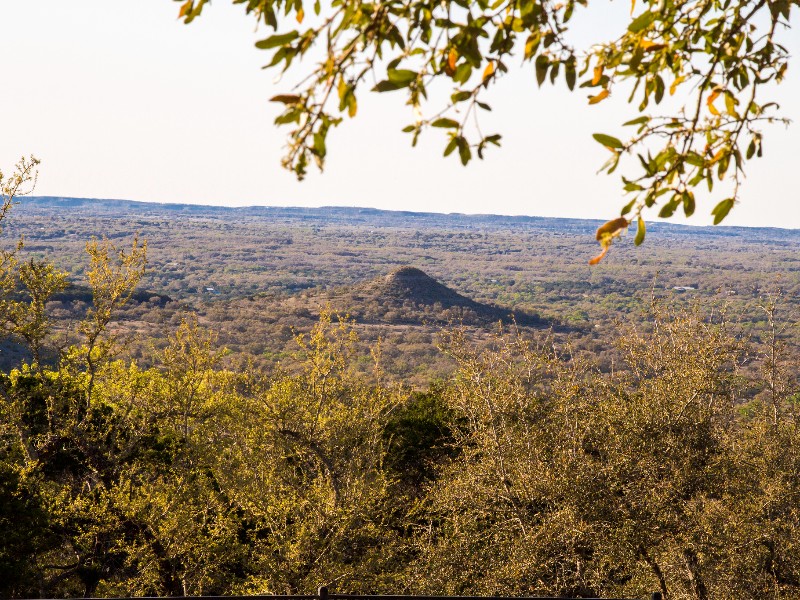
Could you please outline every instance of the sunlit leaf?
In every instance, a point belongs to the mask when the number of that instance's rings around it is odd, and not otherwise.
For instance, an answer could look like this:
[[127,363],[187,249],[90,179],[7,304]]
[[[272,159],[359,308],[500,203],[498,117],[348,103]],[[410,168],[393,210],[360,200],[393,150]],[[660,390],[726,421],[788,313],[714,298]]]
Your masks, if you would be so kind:
[[602,63],[598,63],[594,68],[593,72],[592,85],[597,85],[601,80],[603,76],[604,69],[604,65]]
[[602,250],[600,254],[589,261],[589,264],[594,265],[599,263],[606,254],[614,239],[627,229],[631,222],[624,217],[619,217],[601,225],[596,232],[596,240],[600,243]]
[[605,89],[598,94],[589,98],[589,104],[591,105],[596,104],[602,101],[607,98],[610,94],[609,90]]
[[637,246],[641,245],[645,238],[646,232],[646,227],[645,222],[641,216],[639,216],[637,222],[637,232],[633,243]]
[[178,17],[179,19],[185,16],[192,9],[193,5],[193,0],[188,0],[180,8]]
[[669,91],[670,96],[671,95],[675,95],[674,94],[678,86],[685,80],[685,76],[679,76],[674,80],[670,86]]
[[717,109],[713,104],[716,99],[720,93],[720,89],[714,89],[708,97],[706,102],[708,109],[713,115],[717,116],[721,115]]
[[494,62],[490,61],[487,65],[483,73],[482,78],[484,83],[494,74],[495,68]]
[[455,73],[457,60],[458,59],[458,55],[455,49],[451,48],[448,54],[447,66],[448,66],[451,74]]
[[660,50],[666,47],[666,44],[653,42],[652,40],[642,39],[639,44],[640,48],[646,52],[652,52]]

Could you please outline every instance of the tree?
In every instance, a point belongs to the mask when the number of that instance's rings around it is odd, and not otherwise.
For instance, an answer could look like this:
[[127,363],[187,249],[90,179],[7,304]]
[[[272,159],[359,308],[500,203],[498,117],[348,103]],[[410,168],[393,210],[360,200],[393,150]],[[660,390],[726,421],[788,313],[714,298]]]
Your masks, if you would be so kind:
[[[65,286],[66,276],[45,262],[23,261],[21,240],[0,253],[0,330],[29,351],[16,367],[0,374],[0,520],[0,597],[47,597],[222,594],[253,589],[309,590],[332,579],[367,588],[394,581],[403,562],[393,550],[402,518],[394,517],[393,476],[384,466],[389,418],[401,400],[402,388],[368,384],[354,371],[356,335],[348,322],[332,323],[328,312],[307,336],[297,335],[300,352],[295,370],[267,378],[253,371],[238,373],[222,368],[214,336],[205,333],[192,321],[181,324],[147,370],[116,358],[118,346],[111,320],[131,297],[146,265],[145,245],[135,240],[130,250],[118,250],[108,242],[93,240],[87,246],[91,267],[85,272],[94,299],[84,318],[67,332],[67,347],[53,347],[47,300]],[[22,160],[12,178],[1,180],[4,203],[0,212],[2,222],[21,191],[35,180],[36,160]]]
[[400,584],[398,570],[405,562],[398,558],[398,532],[393,530],[393,511],[402,512],[394,503],[391,475],[384,465],[387,443],[385,432],[391,415],[401,400],[399,387],[369,384],[354,370],[356,337],[351,323],[340,318],[337,323],[330,311],[323,310],[318,324],[308,334],[296,336],[300,351],[292,372],[279,371],[267,379],[253,373],[243,374],[239,398],[231,405],[227,421],[217,428],[218,462],[214,468],[223,491],[246,516],[253,558],[252,571],[242,587],[246,592],[298,593],[332,581],[351,590],[364,592],[377,588],[396,589]]
[[[632,327],[617,340],[626,362],[618,372],[606,375],[550,344],[534,345],[520,336],[498,337],[493,346],[477,350],[456,331],[447,345],[459,368],[443,396],[453,414],[453,436],[459,452],[441,466],[426,503],[430,526],[418,528],[419,558],[411,565],[409,577],[426,593],[549,595],[588,597],[641,597],[657,589],[668,599],[796,597],[800,584],[800,564],[797,557],[799,424],[796,397],[785,378],[789,372],[780,344],[767,344],[764,382],[743,373],[753,351],[723,323],[713,322],[697,312],[672,312],[656,305],[652,320],[639,331]],[[745,400],[747,387],[764,385],[766,400]]]
[[[302,179],[311,160],[322,169],[327,152],[325,139],[331,127],[356,114],[360,92],[404,92],[415,119],[403,130],[412,135],[412,146],[424,129],[437,128],[446,131],[445,157],[456,151],[463,165],[501,141],[499,133],[484,134],[471,118],[489,108],[481,94],[508,70],[513,56],[532,64],[538,85],[563,79],[569,89],[588,88],[588,105],[599,104],[615,92],[626,93],[634,115],[624,124],[634,133],[622,138],[603,133],[593,135],[612,154],[602,169],[612,174],[624,158],[641,170],[622,178],[623,190],[629,196],[621,215],[597,235],[604,248],[635,219],[638,245],[645,237],[644,211],[658,207],[660,217],[669,217],[680,209],[689,217],[696,211],[694,188],[703,185],[710,189],[730,175],[721,198],[712,210],[715,224],[723,220],[737,201],[746,160],[762,156],[762,124],[779,119],[776,103],[762,100],[764,85],[783,80],[789,56],[781,44],[798,0],[632,0],[630,20],[608,42],[582,49],[571,45],[567,30],[575,11],[588,10],[588,0],[475,0],[392,0],[384,2],[313,2],[313,16],[305,12],[311,3],[300,0],[232,0],[275,32],[255,45],[272,53],[267,66],[286,71],[304,61],[300,81],[290,92],[271,98],[286,107],[275,123],[290,126],[288,149],[283,164]],[[424,113],[429,89],[442,80],[452,89],[447,104]],[[176,0],[182,3],[179,14],[187,24],[199,16],[209,0]]]

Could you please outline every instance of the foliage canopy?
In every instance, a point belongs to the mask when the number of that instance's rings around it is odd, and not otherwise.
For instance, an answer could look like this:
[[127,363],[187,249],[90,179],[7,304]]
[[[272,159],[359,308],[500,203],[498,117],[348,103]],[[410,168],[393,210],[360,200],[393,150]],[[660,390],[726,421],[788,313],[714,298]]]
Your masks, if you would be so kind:
[[[657,209],[660,217],[669,217],[679,210],[690,217],[696,210],[695,188],[706,185],[710,191],[728,176],[722,197],[713,208],[714,223],[721,223],[737,201],[746,161],[762,155],[762,124],[779,119],[776,103],[763,98],[763,86],[782,81],[788,66],[788,51],[781,45],[800,0],[632,0],[630,17],[610,39],[586,49],[573,45],[568,29],[575,14],[590,9],[588,0],[473,0],[391,0],[387,2],[274,0],[232,0],[274,32],[255,46],[272,54],[266,67],[301,70],[301,79],[292,90],[272,98],[286,107],[275,123],[290,127],[288,148],[283,165],[303,178],[311,161],[322,168],[327,154],[326,137],[331,127],[356,114],[361,91],[405,93],[414,119],[405,129],[415,144],[423,129],[442,129],[446,134],[445,156],[455,153],[464,165],[501,141],[498,133],[482,133],[476,116],[491,107],[483,100],[483,92],[507,72],[516,58],[530,64],[539,86],[563,80],[570,90],[587,89],[589,106],[604,101],[615,91],[626,94],[633,114],[624,125],[633,133],[621,138],[598,132],[593,137],[612,154],[602,169],[612,174],[625,157],[633,170],[621,179],[624,192],[630,195],[621,212],[627,224],[638,221],[637,244],[645,238],[644,209]],[[449,102],[427,110],[428,92],[438,80],[450,87]],[[175,0],[182,3],[179,14],[187,24],[199,16],[209,0]],[[613,236],[597,236],[605,249]]]

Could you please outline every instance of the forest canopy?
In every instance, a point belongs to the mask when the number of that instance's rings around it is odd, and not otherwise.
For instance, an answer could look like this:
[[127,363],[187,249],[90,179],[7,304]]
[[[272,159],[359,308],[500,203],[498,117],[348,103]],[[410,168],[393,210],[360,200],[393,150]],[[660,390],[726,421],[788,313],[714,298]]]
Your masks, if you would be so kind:
[[[540,86],[563,82],[570,91],[585,90],[588,106],[603,102],[616,92],[628,98],[630,117],[623,125],[626,136],[599,131],[593,137],[610,152],[604,171],[624,170],[621,182],[625,198],[620,217],[598,239],[604,248],[630,223],[637,221],[637,245],[646,237],[643,215],[648,209],[667,219],[680,210],[688,217],[696,211],[696,190],[701,186],[717,197],[711,210],[715,224],[722,222],[738,200],[746,162],[763,154],[763,124],[782,120],[777,103],[770,101],[770,85],[782,82],[790,58],[781,41],[786,39],[800,0],[631,0],[630,16],[604,42],[587,47],[576,46],[568,30],[577,13],[605,10],[589,0],[527,0],[331,2],[292,0],[232,0],[273,32],[255,45],[270,54],[265,67],[296,72],[298,84],[271,99],[285,107],[275,123],[289,127],[288,147],[283,164],[302,179],[311,162],[322,168],[327,154],[326,138],[329,130],[357,113],[359,96],[365,91],[405,94],[412,119],[405,129],[415,145],[419,135],[428,128],[442,131],[445,137],[444,156],[455,154],[464,165],[501,142],[501,133],[481,131],[479,114],[492,108],[484,101],[484,92],[522,59]],[[175,0],[182,3],[178,14],[187,24],[199,16],[210,0]],[[428,102],[428,91],[441,81],[450,91],[445,103]]]

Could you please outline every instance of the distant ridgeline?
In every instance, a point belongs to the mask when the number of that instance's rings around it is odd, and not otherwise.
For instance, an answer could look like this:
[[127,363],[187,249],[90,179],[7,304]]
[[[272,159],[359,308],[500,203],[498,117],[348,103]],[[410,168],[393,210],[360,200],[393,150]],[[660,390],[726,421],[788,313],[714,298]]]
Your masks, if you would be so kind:
[[[233,217],[257,217],[337,224],[371,224],[375,226],[445,226],[453,229],[480,227],[534,226],[538,229],[558,231],[569,233],[593,233],[604,220],[499,215],[487,214],[439,213],[384,210],[371,208],[326,206],[320,207],[288,207],[266,206],[230,207],[188,204],[145,202],[128,200],[80,198],[48,196],[30,196],[22,198],[20,209],[39,211],[69,210],[71,214],[114,216],[169,216],[188,215],[226,218]],[[789,238],[798,239],[800,235],[794,230],[771,228],[723,227],[678,225],[671,223],[649,223],[648,234],[662,232],[697,235],[730,236],[768,235],[771,239]]]

